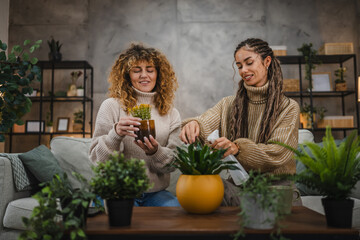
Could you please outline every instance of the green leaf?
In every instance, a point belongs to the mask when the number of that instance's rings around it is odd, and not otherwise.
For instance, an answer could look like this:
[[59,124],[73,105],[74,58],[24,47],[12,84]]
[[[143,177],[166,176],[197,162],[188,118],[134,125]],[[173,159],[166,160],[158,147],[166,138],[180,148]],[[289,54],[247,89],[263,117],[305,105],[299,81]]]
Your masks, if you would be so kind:
[[0,49],[4,51],[6,51],[7,48],[7,44],[6,43],[0,42]]
[[30,63],[34,65],[37,64],[38,60],[36,57],[35,57],[33,57],[30,62],[32,62]]
[[23,59],[21,60],[25,61],[29,61],[29,54],[25,52],[22,57]]
[[34,52],[36,48],[34,47],[36,46],[32,46],[29,48],[29,52],[32,53]]
[[29,44],[30,44],[31,41],[29,40],[25,40],[23,44],[25,46]]
[[5,52],[1,51],[3,52],[0,52],[0,61],[6,61],[6,56]]

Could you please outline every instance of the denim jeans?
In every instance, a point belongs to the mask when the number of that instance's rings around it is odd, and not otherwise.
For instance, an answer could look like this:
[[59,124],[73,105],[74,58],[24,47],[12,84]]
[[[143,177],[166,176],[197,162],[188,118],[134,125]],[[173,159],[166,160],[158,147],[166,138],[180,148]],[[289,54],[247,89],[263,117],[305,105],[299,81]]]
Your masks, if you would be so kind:
[[134,204],[134,206],[154,206],[171,207],[175,207],[180,206],[180,205],[176,197],[169,192],[165,190],[161,190],[163,191],[148,193],[142,193],[140,197],[135,199]]

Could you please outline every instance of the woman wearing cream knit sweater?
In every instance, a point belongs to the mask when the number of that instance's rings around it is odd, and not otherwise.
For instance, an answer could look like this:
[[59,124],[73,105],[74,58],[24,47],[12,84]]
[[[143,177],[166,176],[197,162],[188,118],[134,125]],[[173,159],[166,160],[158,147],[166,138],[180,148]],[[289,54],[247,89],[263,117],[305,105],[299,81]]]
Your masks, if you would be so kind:
[[[179,113],[176,109],[172,107],[175,91],[177,87],[177,80],[172,67],[165,56],[157,50],[133,43],[125,52],[121,54],[112,68],[109,79],[111,85],[109,89],[111,98],[106,99],[100,107],[96,121],[94,134],[90,150],[90,157],[93,162],[105,161],[114,150],[122,152],[126,158],[133,157],[146,160],[147,174],[154,187],[135,200],[134,206],[180,206],[175,196],[165,190],[168,186],[170,181],[170,172],[175,170],[167,166],[173,159],[173,150],[182,143],[179,138],[181,121]],[[140,104],[150,104],[152,108],[151,118],[155,120],[156,139],[152,136],[145,138],[143,143],[141,140],[135,141],[136,136],[133,131],[138,131],[141,119],[130,116],[128,109]]]
[[[180,136],[181,140],[186,143],[193,143],[198,136],[202,141],[206,139],[209,134],[218,129],[221,137],[213,143],[211,147],[228,149],[224,156],[234,155],[246,170],[259,170],[264,173],[283,174],[295,174],[296,167],[292,152],[276,144],[268,144],[270,140],[282,142],[296,148],[298,144],[299,112],[299,106],[295,101],[286,97],[282,91],[283,79],[279,61],[275,57],[272,50],[264,40],[250,38],[240,43],[234,53],[235,62],[241,78],[236,96],[225,97],[212,108],[196,118],[188,119],[183,121],[183,126]],[[224,205],[239,205],[236,190],[225,180],[225,188]]]

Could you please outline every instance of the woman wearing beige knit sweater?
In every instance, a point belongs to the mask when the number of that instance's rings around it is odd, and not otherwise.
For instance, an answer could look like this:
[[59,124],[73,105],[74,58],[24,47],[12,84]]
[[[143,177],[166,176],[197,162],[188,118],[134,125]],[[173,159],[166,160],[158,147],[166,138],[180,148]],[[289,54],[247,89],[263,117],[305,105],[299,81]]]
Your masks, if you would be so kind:
[[[225,97],[213,107],[198,117],[184,120],[182,124],[183,126],[180,136],[181,140],[186,143],[193,143],[198,136],[202,141],[206,139],[209,134],[218,129],[221,136],[211,146],[218,149],[228,149],[224,156],[234,155],[244,168],[248,171],[252,169],[267,173],[281,174],[285,173],[294,174],[296,167],[292,152],[276,144],[268,144],[270,140],[282,142],[296,148],[298,144],[299,112],[299,106],[295,101],[284,96],[282,91],[283,79],[280,65],[268,43],[260,39],[249,38],[240,43],[234,53],[235,62],[241,78],[236,96]],[[225,187],[224,205],[239,205],[234,185],[229,185],[229,181],[224,181]]]
[[[179,138],[181,121],[179,113],[173,106],[174,93],[177,87],[177,80],[172,67],[165,56],[157,50],[138,44],[132,44],[126,51],[121,54],[112,68],[109,79],[111,85],[109,89],[110,97],[101,104],[96,121],[94,134],[90,150],[90,157],[93,162],[104,162],[114,150],[122,152],[126,158],[133,157],[146,160],[147,174],[153,186],[149,191],[136,198],[134,204],[136,206],[180,206],[175,196],[165,190],[170,182],[170,172],[175,170],[167,166],[173,159],[173,150],[182,143]],[[140,104],[150,104],[152,108],[151,116],[155,121],[156,139],[152,136],[145,138],[143,143],[141,140],[135,141],[135,135],[133,131],[138,131],[141,119],[130,116],[128,109]]]

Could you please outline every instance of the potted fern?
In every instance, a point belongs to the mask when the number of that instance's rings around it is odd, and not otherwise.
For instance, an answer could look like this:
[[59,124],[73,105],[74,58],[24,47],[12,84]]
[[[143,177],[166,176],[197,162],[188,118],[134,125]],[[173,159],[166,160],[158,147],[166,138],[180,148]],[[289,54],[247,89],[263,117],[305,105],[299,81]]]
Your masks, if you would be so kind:
[[[306,170],[297,175],[297,181],[311,188],[316,190],[323,196],[322,201],[328,226],[334,227],[351,228],[352,224],[352,215],[354,202],[349,196],[355,185],[360,179],[360,139],[355,129],[337,148],[337,146],[331,133],[331,129],[328,125],[326,129],[326,133],[323,139],[323,146],[310,142],[305,142],[301,147],[303,151],[299,151],[283,143],[274,142],[289,149],[295,153],[295,158],[303,163],[306,167]],[[308,146],[310,153],[304,150],[304,146]]]
[[95,175],[91,182],[94,192],[102,198],[106,200],[106,204],[108,211],[109,222],[110,226],[126,226],[131,224],[131,222],[134,199],[151,187],[146,172],[145,161],[134,158],[126,159],[123,154],[116,151],[114,151],[106,162],[99,163],[94,169]]
[[176,195],[181,206],[187,211],[191,213],[206,214],[215,211],[220,205],[222,201],[224,193],[224,188],[222,180],[219,174],[221,171],[227,169],[234,170],[239,169],[234,165],[235,161],[222,161],[223,156],[227,149],[215,150],[206,145],[203,146],[200,142],[196,142],[185,148],[177,147],[174,163],[170,164],[174,167],[179,169],[182,173],[178,180],[176,187]]
[[148,104],[141,104],[138,106],[136,106],[128,110],[129,112],[133,117],[137,117],[143,119],[140,121],[141,125],[139,127],[138,125],[139,131],[133,132],[138,136],[134,139],[144,141],[144,137],[150,138],[149,137],[151,134],[154,138],[156,137],[155,122],[155,121],[151,119],[151,106]]

